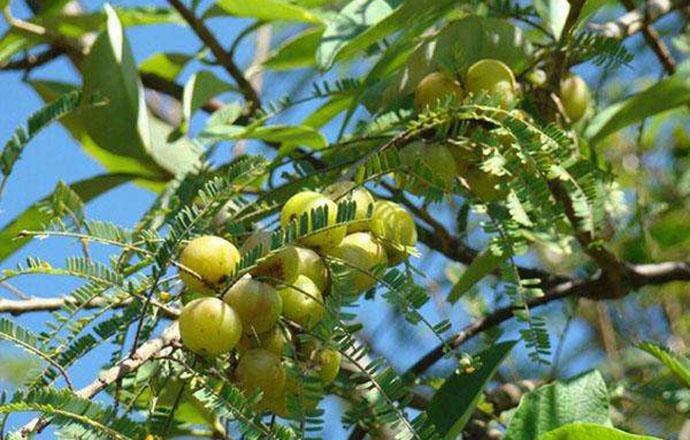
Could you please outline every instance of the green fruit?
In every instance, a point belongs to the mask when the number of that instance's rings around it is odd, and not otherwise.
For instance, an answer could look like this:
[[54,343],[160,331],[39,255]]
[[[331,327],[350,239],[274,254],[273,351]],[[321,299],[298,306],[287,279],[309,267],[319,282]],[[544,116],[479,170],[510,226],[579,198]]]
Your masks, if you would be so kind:
[[183,345],[190,350],[199,354],[211,356],[226,353],[233,349],[238,342],[242,333],[242,324],[239,315],[228,305],[216,297],[207,297],[194,300],[183,307],[179,319],[179,329]]
[[[274,283],[278,280],[288,284],[292,283],[300,274],[309,277],[323,293],[328,287],[328,271],[321,257],[311,249],[290,245],[276,252],[258,264],[256,268],[251,271],[252,275],[256,277],[265,277],[267,283]],[[242,247],[243,252],[249,252],[260,243],[265,250],[261,256],[265,256],[270,248],[271,233],[263,232],[257,232],[249,238]]]
[[323,317],[325,313],[322,294],[313,281],[305,276],[301,275],[289,285],[278,290],[283,300],[283,315],[289,319],[308,329],[313,328]]
[[180,264],[194,272],[201,277],[201,280],[192,274],[180,269],[180,277],[188,289],[207,295],[211,295],[216,287],[220,285],[233,273],[240,258],[239,253],[235,246],[226,240],[216,236],[202,236],[191,241],[183,250],[180,256]]
[[[297,232],[300,233],[300,224],[303,215],[309,214],[309,222],[307,230],[309,234],[299,238],[298,241],[307,247],[326,248],[337,245],[345,236],[347,229],[345,225],[332,226],[336,224],[338,208],[337,204],[325,196],[321,194],[309,191],[305,191],[297,194],[290,198],[283,207],[280,217],[281,226],[285,228],[292,222],[297,222]],[[328,226],[313,224],[313,219],[312,212],[317,209],[324,209],[328,209],[327,220]],[[317,228],[327,227],[322,232],[310,233]]]
[[433,72],[424,77],[419,83],[415,90],[415,105],[417,112],[421,112],[429,108],[433,109],[439,105],[445,103],[449,95],[453,102],[458,103],[462,101],[465,95],[463,88],[456,80],[444,73],[440,72]]
[[374,236],[380,239],[384,245],[388,258],[388,265],[395,265],[401,262],[407,255],[407,248],[415,245],[417,241],[417,232],[415,223],[413,218],[406,210],[396,203],[388,201],[378,201],[375,205],[371,223],[371,230]]
[[[403,148],[400,152],[401,163],[409,169],[396,174],[396,180],[399,184],[399,186],[404,187],[414,194],[422,195],[426,193],[430,186],[440,190],[451,191],[454,180],[458,174],[458,170],[455,161],[454,156],[449,147],[441,143],[436,142],[428,144],[422,141],[418,141],[410,144]],[[414,184],[410,185],[408,174],[415,170],[415,164],[420,163],[431,172],[431,178],[429,182],[425,182],[426,174],[420,172],[419,175],[415,175]]]
[[589,106],[591,99],[591,94],[588,86],[582,78],[576,75],[572,75],[562,80],[560,86],[560,96],[563,107],[567,117],[573,123],[578,121],[584,116]]
[[264,349],[259,348],[247,351],[241,356],[238,364],[235,370],[235,377],[240,388],[248,395],[257,391],[263,392],[263,399],[272,399],[281,395],[285,387],[286,379],[286,372],[281,361],[281,357]]
[[498,98],[503,108],[507,107],[514,101],[516,93],[516,81],[512,70],[505,64],[500,61],[492,59],[483,59],[470,66],[467,72],[466,81],[466,86],[468,91],[476,95],[483,93],[487,93],[492,96]]
[[287,329],[282,329],[279,327],[274,327],[274,328],[265,333],[257,334],[251,334],[247,333],[243,334],[237,346],[237,351],[241,354],[249,350],[257,348],[262,348],[277,355],[282,355],[284,351],[285,346],[290,343],[291,337]]
[[360,232],[369,230],[369,225],[370,217],[369,212],[375,201],[373,197],[369,191],[361,186],[355,187],[354,182],[345,181],[332,184],[324,190],[324,194],[328,196],[337,202],[346,201],[353,201],[355,204],[354,222],[347,225],[347,233]]
[[369,275],[376,266],[387,264],[387,257],[385,249],[383,245],[369,233],[359,232],[347,236],[339,245],[329,250],[329,254],[339,260],[343,261],[346,267],[352,274],[353,286],[355,290],[354,294],[358,294],[373,287],[377,281],[375,278]]
[[501,177],[486,172],[475,166],[471,166],[466,172],[464,176],[467,183],[471,190],[476,196],[485,201],[496,201],[506,196],[507,190],[500,185],[502,181]]
[[340,368],[342,357],[341,353],[335,350],[329,349],[324,349],[319,351],[316,357],[318,373],[322,383],[326,385],[332,383],[336,378],[340,370]]
[[282,299],[276,290],[270,285],[247,277],[243,277],[230,287],[224,295],[223,300],[228,304],[237,312],[241,319],[244,333],[261,333],[270,330],[277,322],[282,311]]

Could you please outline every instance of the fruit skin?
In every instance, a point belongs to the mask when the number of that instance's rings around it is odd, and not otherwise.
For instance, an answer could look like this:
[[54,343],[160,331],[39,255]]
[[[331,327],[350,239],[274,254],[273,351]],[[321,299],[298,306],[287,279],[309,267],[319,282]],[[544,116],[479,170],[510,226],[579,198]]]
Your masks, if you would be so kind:
[[316,355],[318,373],[322,383],[325,385],[332,383],[336,378],[340,370],[340,366],[342,358],[341,352],[331,349],[321,349]]
[[375,200],[369,191],[361,186],[357,187],[354,182],[346,181],[341,182],[337,182],[331,185],[324,190],[324,194],[328,196],[336,202],[347,201],[355,201],[355,209],[354,222],[347,225],[347,234],[369,230],[370,216],[368,215],[370,207],[374,204]]
[[[333,226],[336,222],[338,209],[337,204],[324,195],[310,191],[305,191],[292,196],[286,203],[281,212],[280,219],[281,225],[284,229],[294,220],[297,224],[297,230],[299,234],[300,220],[304,214],[309,214],[310,224],[312,220],[311,215],[314,209],[327,207],[328,211],[328,225],[326,230],[301,237],[297,240],[302,244],[309,247],[326,248],[337,245],[346,235],[347,229],[346,225]],[[311,223],[307,231],[312,231],[315,227]]]
[[371,230],[373,235],[381,240],[386,250],[388,258],[388,264],[392,266],[401,262],[406,257],[407,253],[406,248],[415,245],[417,241],[417,232],[415,223],[413,218],[406,210],[396,203],[388,201],[378,201],[375,205],[371,223]]
[[560,86],[560,98],[566,115],[571,122],[577,122],[584,116],[589,106],[591,99],[591,93],[589,88],[585,81],[580,77],[576,75],[572,75],[562,80]]
[[404,187],[411,192],[418,195],[424,195],[428,190],[429,186],[438,187],[439,180],[443,182],[441,188],[436,188],[448,191],[452,190],[453,181],[458,174],[458,170],[453,155],[448,146],[438,142],[428,143],[421,141],[416,141],[404,147],[400,152],[401,163],[410,169],[414,169],[415,164],[419,162],[431,171],[433,179],[431,182],[426,182],[418,176],[413,185],[407,184],[408,178],[405,171],[396,174],[395,178],[400,187]]
[[433,109],[444,102],[450,94],[454,102],[461,102],[465,96],[465,92],[463,88],[457,81],[447,74],[437,71],[427,75],[420,81],[415,90],[415,107],[417,112],[421,112],[429,108]]
[[259,348],[247,351],[241,356],[238,364],[235,370],[235,377],[240,388],[245,392],[247,396],[257,390],[263,393],[263,399],[273,399],[279,397],[282,393],[285,387],[287,373],[281,362],[281,357],[264,349]]
[[221,237],[213,236],[202,236],[193,240],[185,247],[180,255],[180,263],[200,276],[204,281],[187,272],[180,270],[180,278],[189,289],[207,295],[213,294],[215,287],[223,283],[225,279],[233,273],[240,258],[240,254],[234,245]]
[[223,296],[223,300],[228,304],[237,312],[241,319],[244,333],[260,333],[268,331],[277,323],[282,311],[282,299],[274,287],[268,284],[247,277],[243,277],[230,287]]
[[285,346],[290,343],[292,338],[287,329],[282,329],[279,327],[274,327],[274,328],[265,333],[255,334],[244,333],[240,339],[236,348],[238,353],[242,354],[249,350],[257,348],[261,348],[277,355],[282,356]]
[[[274,280],[280,280],[288,284],[294,281],[298,275],[304,275],[310,278],[322,292],[326,291],[328,284],[328,271],[322,259],[317,253],[310,249],[292,245],[279,250],[262,262],[251,272],[252,276],[273,278],[264,280],[268,283],[274,283]],[[241,249],[245,253],[250,251],[261,243],[263,247],[262,257],[268,253],[271,243],[271,232],[259,231],[246,240]]]
[[498,98],[502,107],[506,108],[515,100],[516,90],[516,81],[512,70],[505,64],[499,60],[491,59],[483,59],[470,66],[467,72],[466,79],[466,86],[468,91],[476,95],[483,93],[487,93]]
[[353,284],[356,295],[371,288],[376,284],[377,280],[369,275],[376,266],[384,265],[388,262],[386,251],[382,243],[369,233],[363,232],[359,232],[349,235],[337,246],[329,250],[330,255],[342,261],[346,264],[347,269],[351,271]]
[[193,300],[183,307],[179,319],[179,329],[183,345],[193,352],[203,355],[212,356],[229,352],[236,346],[242,333],[242,323],[239,315],[228,305],[216,297],[206,297]]
[[313,328],[323,317],[325,313],[322,294],[312,280],[305,276],[301,275],[288,286],[278,290],[283,300],[283,316],[294,321],[307,329]]

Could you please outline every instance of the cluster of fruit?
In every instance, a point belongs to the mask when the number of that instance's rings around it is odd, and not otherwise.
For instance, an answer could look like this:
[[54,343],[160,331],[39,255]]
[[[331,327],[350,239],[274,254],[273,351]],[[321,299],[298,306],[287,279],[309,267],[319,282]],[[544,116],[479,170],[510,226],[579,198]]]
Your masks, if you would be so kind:
[[[507,193],[506,181],[499,176],[482,170],[480,166],[489,156],[491,149],[483,149],[479,142],[475,142],[470,139],[461,142],[433,141],[418,140],[404,147],[400,152],[401,163],[410,169],[419,162],[432,172],[434,182],[424,182],[423,178],[410,182],[410,173],[400,173],[395,176],[400,186],[416,194],[425,194],[430,184],[436,184],[446,191],[452,190],[452,186],[458,176],[467,189],[482,200],[491,201],[503,198]],[[519,92],[519,86],[511,69],[501,61],[492,59],[483,59],[471,65],[464,76],[462,83],[452,76],[440,71],[433,72],[427,75],[420,81],[415,90],[415,105],[418,112],[434,108],[445,103],[461,104],[467,93],[477,96],[486,95],[495,99],[500,107],[507,109],[513,107]],[[561,82],[560,99],[564,113],[572,123],[583,117],[589,105],[590,93],[586,83],[578,76],[570,75]],[[512,143],[512,137],[506,130],[499,128],[490,128],[491,135],[503,143]],[[529,116],[521,110],[511,110],[512,114],[519,119],[528,120]],[[474,135],[480,140],[479,133],[488,129],[479,123],[474,129]]]
[[[257,391],[263,394],[258,409],[267,409],[282,416],[287,416],[287,395],[300,396],[298,381],[287,374],[289,364],[316,373],[324,385],[332,382],[340,371],[341,354],[336,350],[310,342],[302,343],[292,334],[311,330],[325,315],[324,298],[328,294],[330,286],[328,263],[338,264],[347,269],[351,276],[346,279],[355,296],[375,286],[376,280],[371,274],[384,267],[399,264],[418,240],[414,220],[405,209],[393,202],[375,200],[369,191],[350,182],[338,182],[321,193],[305,190],[291,197],[282,208],[280,219],[282,230],[307,222],[307,233],[297,238],[297,243],[271,250],[272,232],[259,231],[248,238],[239,250],[224,238],[204,235],[189,242],[180,255],[180,276],[188,289],[203,296],[186,303],[181,312],[179,325],[183,346],[200,355],[212,356],[236,351],[237,359],[233,374],[237,384],[247,395]],[[259,258],[255,267],[229,287],[220,299],[215,295],[234,274],[241,254],[257,253]],[[336,222],[338,203],[342,201],[354,202],[354,219],[346,224]],[[317,212],[323,213],[327,219],[326,224],[317,224]],[[301,402],[313,406],[317,402]]]

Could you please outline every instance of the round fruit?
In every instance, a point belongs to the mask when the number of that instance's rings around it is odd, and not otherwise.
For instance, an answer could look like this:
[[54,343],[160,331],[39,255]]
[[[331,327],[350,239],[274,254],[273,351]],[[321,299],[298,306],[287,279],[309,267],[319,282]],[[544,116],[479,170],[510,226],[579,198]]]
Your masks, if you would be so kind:
[[[283,207],[280,217],[281,227],[286,228],[292,221],[297,222],[297,226],[298,234],[300,231],[300,222],[304,214],[309,214],[310,225],[308,225],[307,232],[325,227],[328,228],[320,232],[310,234],[299,238],[299,242],[307,246],[312,247],[325,248],[337,245],[345,236],[347,229],[345,225],[332,226],[336,223],[337,218],[338,208],[337,204],[324,195],[314,192],[306,191],[297,194],[290,198]],[[317,209],[322,210],[327,208],[327,225],[315,225],[312,213]]]
[[474,194],[484,201],[494,201],[503,198],[507,193],[505,189],[500,187],[501,179],[500,177],[486,172],[475,166],[471,166],[466,172],[464,176],[468,185]]
[[258,348],[262,348],[277,355],[282,355],[284,351],[284,347],[289,343],[291,339],[288,330],[275,327],[273,329],[261,334],[251,334],[247,333],[243,334],[237,346],[237,350],[240,354],[252,349]]
[[359,232],[368,230],[370,217],[369,212],[375,201],[373,197],[369,191],[361,186],[355,187],[355,183],[347,181],[335,183],[326,188],[324,193],[336,202],[345,201],[351,201],[355,202],[355,207],[354,222],[347,225],[347,233]]
[[193,240],[185,247],[180,256],[180,263],[185,267],[196,273],[201,279],[186,271],[180,269],[180,277],[189,289],[208,295],[212,294],[214,288],[223,283],[226,278],[232,274],[240,258],[239,252],[233,244],[222,238],[215,236],[202,236]]
[[179,319],[179,327],[182,343],[190,350],[199,354],[212,356],[228,352],[233,349],[238,342],[242,333],[242,324],[239,315],[228,305],[216,297],[206,297],[193,300],[183,307]]
[[358,232],[349,235],[337,246],[329,250],[329,254],[338,259],[343,261],[347,268],[352,274],[353,285],[355,290],[355,294],[358,294],[373,287],[377,281],[375,278],[369,275],[376,266],[387,264],[387,256],[383,245],[369,233],[363,232]]
[[326,385],[332,383],[339,373],[342,356],[340,352],[330,349],[326,349],[319,351],[316,358],[318,366],[318,373],[322,383]]
[[477,95],[483,92],[498,98],[502,107],[507,107],[514,100],[516,91],[516,83],[514,75],[512,71],[507,65],[500,61],[492,59],[483,59],[470,66],[467,72],[466,83],[467,90],[473,94]]
[[307,329],[313,328],[323,317],[325,313],[322,294],[313,281],[306,276],[300,275],[290,285],[278,290],[279,293],[283,300],[283,315],[299,324]]
[[[328,285],[328,271],[320,256],[311,249],[290,245],[274,253],[250,272],[255,277],[266,277],[266,282],[271,283],[275,280],[279,280],[290,285],[300,274],[309,277],[321,291],[325,291]],[[263,249],[270,249],[271,233],[258,232],[249,238],[242,247],[243,252],[249,252],[261,242]],[[269,252],[267,250],[261,253],[263,257]]]
[[572,75],[561,81],[560,88],[560,96],[563,107],[567,117],[572,123],[579,121],[585,114],[591,100],[591,94],[589,88],[584,80],[580,77],[576,75]]
[[235,370],[235,377],[240,388],[248,395],[258,390],[263,393],[263,399],[271,399],[276,398],[281,395],[285,387],[286,379],[286,372],[281,361],[281,357],[264,349],[259,348],[247,351],[241,356],[238,364]]
[[247,277],[243,277],[230,287],[224,295],[223,300],[228,304],[237,312],[241,319],[244,333],[261,333],[270,330],[277,322],[282,311],[282,299],[276,290],[270,285]]
[[371,223],[371,230],[374,235],[382,241],[387,253],[389,265],[395,265],[402,261],[407,255],[407,247],[414,246],[417,241],[417,232],[413,217],[406,210],[396,203],[388,201],[378,201],[375,205]]
[[400,152],[401,163],[406,166],[410,170],[414,170],[417,163],[421,163],[427,170],[431,172],[431,178],[424,173],[418,173],[421,175],[415,175],[414,184],[412,185],[407,184],[409,171],[404,171],[396,174],[396,179],[401,187],[405,187],[414,194],[422,195],[428,191],[429,186],[436,187],[448,191],[452,188],[453,182],[458,173],[454,157],[450,150],[446,145],[436,142],[427,144],[422,141],[418,141],[410,144],[403,148]]
[[436,107],[440,104],[444,104],[449,95],[454,102],[461,102],[465,95],[463,88],[457,81],[445,73],[439,72],[433,72],[424,77],[415,89],[415,107],[419,113],[427,109]]

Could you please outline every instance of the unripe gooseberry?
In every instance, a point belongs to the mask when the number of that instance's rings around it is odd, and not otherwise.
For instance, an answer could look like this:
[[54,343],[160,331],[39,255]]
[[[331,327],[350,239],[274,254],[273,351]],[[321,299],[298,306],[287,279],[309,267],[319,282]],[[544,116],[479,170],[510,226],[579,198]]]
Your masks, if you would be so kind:
[[316,359],[318,373],[322,383],[325,385],[332,383],[339,374],[342,357],[341,352],[331,349],[322,349],[317,352]]
[[284,390],[286,379],[286,372],[281,361],[281,357],[264,349],[259,348],[250,350],[242,354],[235,370],[235,377],[240,388],[248,395],[257,391],[263,392],[263,399],[271,399],[279,397]]
[[370,217],[369,212],[375,201],[370,192],[365,188],[360,186],[356,186],[354,182],[346,181],[341,182],[337,182],[329,186],[324,190],[324,194],[332,198],[335,202],[348,201],[353,201],[355,204],[355,212],[353,221],[347,225],[347,233],[351,233],[369,230],[369,225]]
[[282,310],[282,299],[274,287],[266,283],[252,279],[248,277],[243,277],[230,287],[223,296],[223,300],[228,304],[237,312],[241,319],[244,333],[260,333],[268,331],[276,324],[280,317]]
[[278,290],[283,300],[283,315],[287,318],[292,320],[307,329],[313,328],[323,317],[325,313],[322,294],[312,280],[305,276],[300,275],[290,284]]
[[466,81],[466,86],[468,91],[476,95],[487,92],[490,96],[498,98],[499,102],[502,107],[507,107],[514,101],[517,87],[515,78],[511,69],[501,61],[493,59],[483,59],[470,66],[467,72]]
[[442,72],[433,72],[424,77],[419,83],[415,90],[415,105],[417,112],[421,112],[430,108],[432,109],[440,104],[444,104],[448,98],[457,103],[463,100],[465,93],[461,85],[452,77]]
[[185,347],[198,354],[211,356],[226,353],[233,349],[238,342],[242,333],[242,324],[239,315],[228,305],[216,297],[206,297],[193,300],[183,307],[179,319],[179,328],[182,342]]
[[375,205],[371,223],[371,230],[375,237],[379,238],[384,245],[388,258],[389,265],[395,265],[401,262],[407,255],[407,248],[415,245],[417,241],[417,232],[414,220],[410,214],[402,207],[396,203],[388,201],[378,201]]
[[466,172],[464,177],[469,187],[474,194],[482,200],[487,201],[495,201],[506,196],[507,190],[501,186],[502,178],[482,170],[476,166],[471,166]]
[[358,294],[369,289],[375,285],[377,280],[369,274],[378,266],[385,265],[387,262],[386,250],[380,241],[373,237],[372,234],[364,232],[358,232],[353,234],[347,235],[339,245],[329,250],[329,254],[337,259],[342,261],[346,268],[352,275],[353,286],[355,290],[355,294]]
[[[337,204],[324,195],[310,191],[305,191],[294,195],[288,200],[281,211],[280,220],[282,228],[286,228],[291,222],[297,222],[297,232],[301,234],[301,220],[304,215],[308,214],[307,234],[301,237],[297,240],[307,247],[326,248],[337,245],[345,236],[347,229],[345,225],[339,225],[335,226],[337,219],[338,208]],[[315,218],[313,214],[316,210],[322,211],[327,209],[327,225],[323,224],[315,224]],[[322,231],[314,233],[313,230],[326,228]]]
[[577,122],[583,117],[587,110],[591,100],[591,94],[588,86],[582,78],[576,75],[572,75],[562,80],[560,86],[560,98],[566,115],[571,122]]
[[[279,281],[289,284],[300,275],[306,276],[312,280],[323,293],[328,286],[328,271],[322,259],[317,253],[310,249],[292,245],[288,245],[259,263],[251,272],[255,277],[266,277],[266,283],[272,283]],[[270,249],[271,243],[271,232],[259,231],[247,239],[241,248],[244,253],[249,252],[261,243],[263,251],[261,257],[266,256]]]
[[[453,154],[447,146],[440,142],[427,143],[420,141],[416,141],[404,147],[400,152],[401,163],[409,169],[396,173],[395,177],[400,186],[415,194],[422,195],[428,191],[429,186],[434,187],[439,190],[450,191],[458,172]],[[418,162],[429,171],[432,173],[429,179],[426,174],[415,175],[415,179],[411,179],[407,176],[414,168]],[[408,180],[413,180],[415,184],[409,184]],[[423,180],[427,178],[428,181]]]
[[272,329],[264,333],[258,334],[244,333],[241,338],[236,348],[237,352],[241,354],[249,350],[257,348],[261,348],[271,352],[277,355],[282,355],[284,351],[285,346],[290,343],[291,337],[289,330],[280,328],[278,325]]
[[201,236],[189,242],[180,255],[180,264],[197,274],[201,279],[186,271],[181,267],[180,272],[180,277],[188,289],[207,295],[212,294],[215,287],[219,286],[229,276],[233,273],[240,258],[239,252],[234,245],[221,237],[213,236]]

